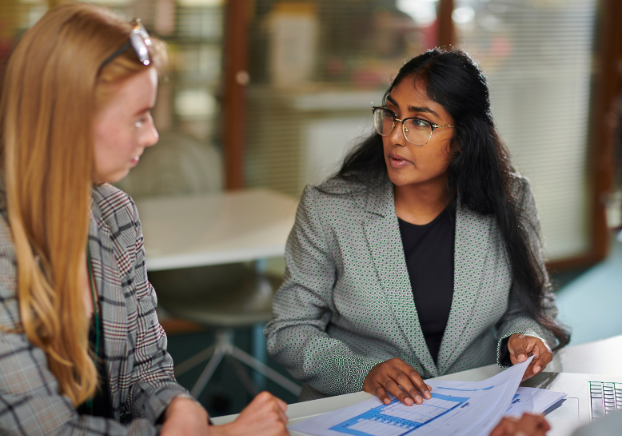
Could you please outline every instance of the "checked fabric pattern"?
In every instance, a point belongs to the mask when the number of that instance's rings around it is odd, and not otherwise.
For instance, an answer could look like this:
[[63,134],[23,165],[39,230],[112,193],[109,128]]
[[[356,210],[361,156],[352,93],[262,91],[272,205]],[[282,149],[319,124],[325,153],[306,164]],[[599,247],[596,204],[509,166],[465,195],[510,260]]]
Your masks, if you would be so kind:
[[[0,332],[0,434],[35,435],[154,435],[158,433],[156,421],[175,396],[188,396],[186,390],[176,383],[173,373],[173,362],[167,351],[167,338],[155,314],[156,294],[147,279],[142,234],[136,206],[128,195],[108,184],[93,187],[88,247],[90,252],[102,316],[105,346],[105,364],[115,420],[88,416],[79,416],[69,399],[58,394],[58,383],[47,367],[46,357],[42,350],[31,345],[24,334]],[[19,321],[19,311],[16,296],[16,263],[11,234],[7,223],[4,191],[0,193],[0,324],[4,329],[13,329]]]
[[[422,334],[413,297],[394,205],[393,186],[388,177],[378,189],[338,179],[332,179],[319,186],[308,186],[304,191],[297,213],[295,224],[286,246],[286,279],[273,300],[273,320],[265,327],[268,349],[271,356],[286,367],[292,376],[304,383],[301,400],[360,391],[370,369],[378,363],[397,357],[410,364],[424,379],[494,363],[498,360],[499,343],[513,333],[520,332],[545,339],[553,346],[554,336],[523,313],[515,298],[517,289],[513,283],[506,248],[494,219],[458,206],[456,213],[454,272],[454,292],[450,314],[438,356],[438,367],[433,361]],[[539,223],[534,199],[527,179],[515,175],[514,180],[515,194],[521,207],[522,223],[528,231],[530,245],[539,258],[540,267],[544,270],[539,239]],[[548,315],[554,317],[557,311],[551,294],[545,298]]]

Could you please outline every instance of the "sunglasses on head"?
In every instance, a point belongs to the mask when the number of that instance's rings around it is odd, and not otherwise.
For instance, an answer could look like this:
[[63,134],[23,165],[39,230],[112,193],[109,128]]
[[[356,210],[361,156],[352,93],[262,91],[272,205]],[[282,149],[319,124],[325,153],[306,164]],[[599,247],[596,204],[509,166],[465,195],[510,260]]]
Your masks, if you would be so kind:
[[104,60],[100,66],[100,70],[106,65],[131,47],[133,48],[140,62],[144,65],[150,65],[151,61],[149,53],[149,48],[153,45],[149,35],[139,18],[136,18],[130,22],[133,26],[130,32],[130,40]]

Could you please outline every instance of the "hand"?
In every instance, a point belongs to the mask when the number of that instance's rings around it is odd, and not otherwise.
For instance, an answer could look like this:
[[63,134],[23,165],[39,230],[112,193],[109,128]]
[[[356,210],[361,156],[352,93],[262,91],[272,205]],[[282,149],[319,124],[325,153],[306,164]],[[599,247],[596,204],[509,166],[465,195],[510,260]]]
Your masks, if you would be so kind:
[[267,392],[262,392],[256,396],[252,402],[242,411],[236,420],[231,423],[220,426],[212,426],[210,435],[217,436],[230,436],[247,435],[251,434],[254,436],[285,436],[289,435],[286,425],[289,420],[285,414],[287,407],[286,403]]
[[198,403],[192,399],[183,397],[175,397],[165,411],[164,418],[164,422],[160,434],[162,436],[197,436],[209,434],[208,425],[208,415],[204,408]]
[[376,365],[369,372],[364,381],[363,390],[378,397],[385,404],[390,404],[390,399],[387,394],[390,393],[396,397],[404,404],[408,406],[415,404],[421,404],[423,400],[422,396],[427,399],[431,398],[430,392],[432,388],[424,383],[418,372],[411,367],[399,358],[394,358]]
[[550,426],[543,416],[526,413],[519,419],[510,417],[504,417],[490,434],[490,436],[544,436],[549,429],[550,431]]
[[552,360],[552,352],[548,344],[536,337],[517,333],[511,335],[508,341],[508,350],[510,354],[510,358],[513,365],[519,363],[524,362],[530,356],[534,355],[534,358],[525,372],[522,380],[524,381],[541,372]]

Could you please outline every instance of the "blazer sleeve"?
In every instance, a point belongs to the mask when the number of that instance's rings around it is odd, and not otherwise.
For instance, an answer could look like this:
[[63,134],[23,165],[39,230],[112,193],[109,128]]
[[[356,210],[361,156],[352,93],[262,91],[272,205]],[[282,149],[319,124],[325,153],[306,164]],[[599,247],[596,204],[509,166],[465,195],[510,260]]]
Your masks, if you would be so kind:
[[133,372],[131,377],[132,383],[128,399],[128,408],[131,412],[133,418],[145,418],[151,422],[156,422],[166,408],[174,398],[180,396],[192,398],[186,389],[179,385],[175,379],[173,369],[173,361],[167,350],[167,337],[158,320],[156,312],[157,300],[155,290],[149,282],[147,277],[143,236],[136,206],[132,200],[132,205],[136,228],[136,240],[134,249],[136,254],[134,276],[136,293],[135,294],[137,310],[137,326],[136,341],[133,350],[135,356]]
[[46,355],[42,350],[30,344],[25,334],[19,332],[16,328],[19,324],[19,309],[16,294],[16,279],[15,256],[8,227],[0,217],[0,434],[21,435],[86,435],[96,436],[109,435],[113,436],[130,435],[156,435],[159,431],[152,421],[145,419],[136,419],[125,425],[111,419],[79,415],[72,403],[68,398],[59,394],[59,386],[54,376],[48,368]]
[[316,189],[307,185],[298,208],[294,226],[287,241],[285,255],[287,264],[284,282],[273,299],[273,320],[266,325],[265,331],[269,354],[287,369],[292,376],[324,394],[333,395],[361,391],[364,380],[371,368],[383,360],[372,359],[356,354],[344,343],[329,336],[326,329],[332,317],[331,302],[337,271],[334,260],[330,252],[317,208]]
[[[507,340],[513,333],[520,333],[537,337],[548,342],[551,347],[556,346],[556,339],[551,331],[541,326],[525,313],[518,299],[519,285],[513,282],[510,292],[508,308],[504,315],[497,325],[498,340],[497,355],[499,365],[503,367],[507,366],[506,356],[507,352]],[[540,239],[540,224],[534,197],[528,179],[519,176],[516,180],[517,188],[515,194],[518,200],[520,215],[520,221],[526,232],[529,246],[537,262],[538,267],[547,285],[549,284],[548,274],[545,267]],[[557,310],[554,293],[550,290],[550,286],[546,286],[546,290],[543,296],[543,303],[546,315],[551,319],[555,319],[557,315]]]

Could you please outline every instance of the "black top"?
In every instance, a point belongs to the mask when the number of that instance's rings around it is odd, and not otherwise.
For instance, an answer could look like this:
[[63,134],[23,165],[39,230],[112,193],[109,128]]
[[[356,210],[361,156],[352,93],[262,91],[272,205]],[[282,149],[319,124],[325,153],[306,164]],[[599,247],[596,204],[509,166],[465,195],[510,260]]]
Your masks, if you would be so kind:
[[442,338],[448,321],[453,296],[454,272],[455,207],[449,206],[431,222],[425,225],[414,225],[398,218],[400,231],[404,248],[405,258],[413,293],[414,301],[425,340],[433,358],[436,364]]
[[[100,319],[100,327],[99,349],[97,354],[98,358],[96,362],[99,383],[94,397],[92,401],[92,405],[87,402],[80,405],[77,410],[79,414],[110,418],[114,418],[109,395],[109,390],[104,360],[104,337],[102,324]],[[96,342],[96,332],[94,319],[92,317],[89,332],[89,348],[94,351]]]

